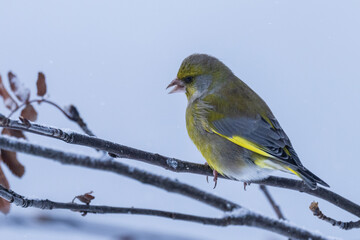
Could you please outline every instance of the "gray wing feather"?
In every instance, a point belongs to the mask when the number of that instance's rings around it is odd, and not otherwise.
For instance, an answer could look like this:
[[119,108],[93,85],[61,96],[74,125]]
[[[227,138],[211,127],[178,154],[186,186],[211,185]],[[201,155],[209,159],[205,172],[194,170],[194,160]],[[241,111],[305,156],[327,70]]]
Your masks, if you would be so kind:
[[[211,124],[217,132],[228,137],[239,136],[248,140],[261,147],[262,150],[275,157],[275,159],[287,165],[300,174],[302,178],[309,187],[313,189],[316,188],[316,183],[329,187],[329,185],[311,172],[302,165],[288,137],[283,130],[276,119],[273,117],[268,119],[271,123],[271,124],[259,115],[256,119],[246,118],[247,117],[235,118],[226,118],[214,121]],[[290,155],[284,150],[286,148]]]
[[[233,118],[225,118],[218,120],[212,122],[212,124],[218,132],[226,136],[231,137],[236,135],[246,139],[262,147],[264,151],[268,153],[278,159],[282,161],[290,164],[296,166],[303,167],[294,149],[293,148],[289,139],[275,118],[270,119],[272,126],[264,119],[259,114],[256,119],[246,118],[247,117]],[[285,147],[290,153],[290,157],[284,149]]]

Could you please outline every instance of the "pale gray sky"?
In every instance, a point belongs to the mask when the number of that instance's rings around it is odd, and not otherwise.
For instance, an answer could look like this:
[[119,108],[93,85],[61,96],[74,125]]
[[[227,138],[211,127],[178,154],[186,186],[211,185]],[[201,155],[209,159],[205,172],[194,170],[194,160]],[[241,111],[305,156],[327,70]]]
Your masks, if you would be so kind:
[[[50,99],[62,105],[75,104],[94,132],[99,136],[122,144],[187,160],[201,163],[205,161],[187,136],[185,124],[186,97],[182,94],[168,95],[164,88],[175,77],[182,59],[193,53],[206,53],[219,58],[266,101],[289,136],[304,165],[330,184],[332,190],[359,203],[360,195],[358,186],[360,165],[357,154],[359,144],[360,70],[359,1],[162,1],[0,1],[0,73],[4,79],[10,69],[35,93],[35,83],[38,70],[46,74]],[[31,197],[48,198],[58,201],[70,201],[75,195],[93,190],[96,196],[95,204],[102,204],[161,209],[210,216],[220,216],[219,212],[188,199],[137,183],[129,179],[101,172],[60,165],[47,160],[20,155],[28,171],[20,181],[6,172],[14,190]],[[187,236],[202,239],[280,239],[277,235],[249,227],[234,227],[222,228],[141,216],[87,215],[88,220]],[[275,216],[256,185],[251,185],[245,193],[241,184],[222,180],[214,191],[202,176],[173,173],[154,167],[124,159],[119,160],[172,177],[235,201],[255,211]],[[308,208],[313,197],[283,189],[270,189],[287,217],[300,226],[347,239],[358,239],[358,231],[342,231],[313,217]],[[80,130],[54,109],[45,105],[36,108],[40,111],[38,122],[50,125]],[[320,205],[325,213],[340,220],[349,221],[358,219],[320,200]],[[70,146],[27,134],[30,140],[60,148],[89,153],[89,149]],[[13,206],[12,213],[29,214],[39,212],[35,210],[24,210]],[[75,213],[57,210],[58,214],[83,219]],[[21,237],[16,231],[7,233],[10,238]],[[32,239],[30,230],[23,238]]]

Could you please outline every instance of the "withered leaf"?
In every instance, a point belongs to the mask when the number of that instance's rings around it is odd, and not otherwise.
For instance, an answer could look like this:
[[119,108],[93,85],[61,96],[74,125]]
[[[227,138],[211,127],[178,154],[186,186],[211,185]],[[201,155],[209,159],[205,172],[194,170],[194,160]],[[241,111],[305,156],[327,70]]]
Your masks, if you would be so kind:
[[17,157],[16,152],[13,152],[1,149],[1,157],[3,161],[8,167],[12,173],[18,177],[22,177],[23,176],[25,171],[25,167],[18,161]]
[[[10,203],[7,201],[1,198],[0,199],[0,211],[5,214],[7,214],[10,210]],[[0,166],[0,185],[8,189],[9,188],[9,184]]]
[[92,191],[89,192],[82,195],[75,196],[75,197],[72,202],[76,201],[74,200],[77,199],[83,203],[87,204],[88,205],[89,205],[91,201],[95,198],[93,195],[90,195],[94,192]]
[[12,111],[16,109],[18,106],[18,104],[16,102],[10,95],[6,89],[2,81],[1,74],[0,77],[0,96],[2,96],[4,101],[5,107]]
[[25,108],[22,110],[21,115],[24,118],[34,122],[35,120],[36,122],[37,117],[37,113],[33,106],[31,104],[27,104]]
[[12,72],[8,72],[8,77],[11,89],[14,93],[18,100],[22,102],[26,102],[29,100],[30,96],[30,90],[24,86]]
[[4,187],[8,189],[9,188],[9,184],[7,179],[3,171],[2,170],[1,165],[0,167],[0,184]]
[[36,82],[37,88],[37,95],[42,97],[43,96],[46,94],[47,88],[45,80],[45,75],[41,72],[39,72],[38,75],[37,84]]
[[1,133],[1,134],[11,136],[13,136],[17,138],[21,138],[26,139],[26,138],[23,132],[19,130],[10,129],[6,128],[4,128]]
[[4,214],[8,214],[10,210],[10,203],[4,199],[1,198],[0,201],[0,211]]

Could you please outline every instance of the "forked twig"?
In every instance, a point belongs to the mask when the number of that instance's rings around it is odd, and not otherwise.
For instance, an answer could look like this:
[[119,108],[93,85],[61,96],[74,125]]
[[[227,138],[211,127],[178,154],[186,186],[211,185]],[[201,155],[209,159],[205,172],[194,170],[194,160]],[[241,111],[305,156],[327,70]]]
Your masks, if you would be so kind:
[[70,120],[78,124],[81,129],[88,135],[91,136],[95,136],[91,130],[87,127],[87,125],[81,117],[77,109],[74,105],[70,105],[67,110],[64,109],[54,102],[43,98],[39,98],[41,99],[36,99],[30,100],[21,104],[22,105],[17,105],[15,109],[12,110],[8,116],[9,119],[15,112],[30,104],[35,102],[39,104],[42,103],[46,103],[53,106],[57,109],[65,116]]
[[312,202],[309,207],[309,208],[313,213],[313,215],[318,217],[318,218],[327,222],[334,226],[337,226],[342,229],[347,230],[353,229],[356,228],[360,228],[360,220],[355,222],[351,221],[350,222],[346,222],[338,221],[323,214],[318,205],[318,202]]

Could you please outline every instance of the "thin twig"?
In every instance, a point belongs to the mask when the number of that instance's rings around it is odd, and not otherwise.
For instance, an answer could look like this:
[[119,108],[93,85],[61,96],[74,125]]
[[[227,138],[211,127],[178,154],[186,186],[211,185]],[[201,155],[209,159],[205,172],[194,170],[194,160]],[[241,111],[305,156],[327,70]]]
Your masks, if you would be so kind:
[[84,118],[81,118],[80,114],[77,109],[74,105],[70,105],[67,110],[71,114],[71,118],[68,118],[71,120],[77,123],[79,126],[87,135],[91,136],[95,136],[95,134],[89,129],[87,125],[83,119]]
[[271,195],[266,186],[261,184],[259,187],[263,192],[267,199],[271,205],[274,211],[279,219],[286,220],[286,219],[280,209],[280,208],[275,202]]
[[66,209],[83,212],[105,214],[105,213],[120,214],[129,214],[142,215],[155,216],[178,220],[200,223],[207,225],[223,226],[236,225],[241,226],[245,225],[264,229],[284,235],[289,237],[293,237],[299,239],[304,239],[325,240],[329,239],[318,234],[296,227],[285,222],[269,218],[252,212],[248,210],[243,211],[239,214],[228,215],[221,218],[212,218],[166,211],[136,208],[127,208],[106,206],[88,205],[56,202],[48,200],[28,199],[12,191],[5,188],[0,185],[0,196],[8,201],[24,208],[31,207],[47,210],[58,209]]
[[[122,157],[141,161],[147,163],[165,168],[174,172],[184,172],[198,174],[208,176],[212,176],[212,171],[210,167],[201,164],[197,164],[168,157],[136,149],[101,139],[73,132],[64,131],[60,129],[32,123],[30,127],[18,121],[11,120],[0,114],[0,127],[15,129],[29,132],[62,140],[68,143],[90,147],[106,151]],[[360,217],[360,206],[341,196],[331,191],[321,187],[313,190],[307,187],[302,181],[272,176],[264,180],[256,181],[252,181],[252,183],[263,184],[269,186],[284,188],[303,192],[323,199],[359,217]]]
[[[28,199],[18,194],[11,190],[9,190],[0,185],[0,197],[18,206],[25,208],[31,207],[45,210],[62,209],[66,209],[78,212],[84,212],[98,214],[117,214],[121,213],[130,214],[145,215],[156,216],[175,219],[201,223],[206,224],[214,225],[218,225],[222,226],[221,222],[215,220],[220,220],[222,219],[217,219],[184,214],[174,212],[170,212],[158,210],[149,209],[116,207],[94,205],[56,202],[48,200],[32,199]],[[227,226],[225,222],[223,222],[223,226]]]
[[15,109],[11,111],[7,118],[9,118],[16,112],[27,105],[35,102],[39,104],[42,103],[46,103],[51,105],[58,109],[65,116],[70,120],[78,124],[81,129],[88,135],[91,136],[95,136],[92,132],[87,126],[87,125],[81,117],[78,111],[74,105],[70,105],[68,111],[65,110],[59,106],[59,105],[52,101],[42,98],[38,99],[35,99],[27,101],[20,105],[17,105]]
[[59,106],[55,103],[51,101],[42,98],[40,99],[35,99],[27,101],[18,106],[13,110],[9,113],[8,118],[9,118],[16,112],[27,105],[35,102],[39,104],[43,102],[47,103],[54,106],[63,113],[66,117],[70,119],[71,117]]
[[318,218],[327,222],[334,226],[338,226],[340,228],[344,230],[348,230],[356,228],[360,228],[360,220],[355,222],[351,221],[350,222],[346,222],[338,221],[323,214],[319,207],[317,202],[312,202],[309,208],[313,213],[313,215],[318,217]]

